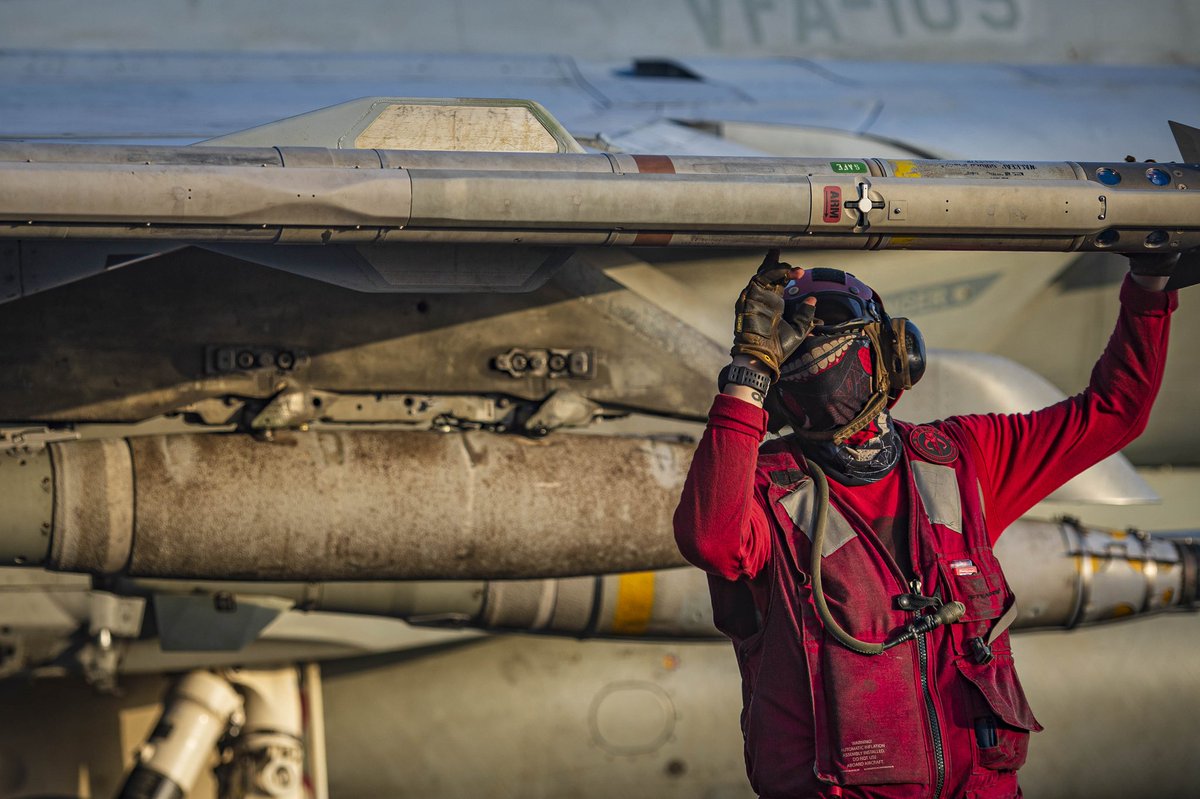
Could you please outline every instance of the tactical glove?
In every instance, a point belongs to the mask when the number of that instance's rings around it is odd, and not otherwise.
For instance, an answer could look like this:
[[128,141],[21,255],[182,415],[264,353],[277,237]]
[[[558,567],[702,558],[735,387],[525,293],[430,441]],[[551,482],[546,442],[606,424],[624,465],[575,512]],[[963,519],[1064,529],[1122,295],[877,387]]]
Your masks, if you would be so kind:
[[1130,265],[1130,272],[1135,275],[1150,276],[1171,276],[1174,272],[1175,267],[1179,260],[1179,255],[1175,253],[1140,253],[1127,255]]
[[772,381],[778,380],[781,366],[800,345],[813,326],[814,305],[803,303],[791,323],[783,319],[785,303],[783,297],[784,288],[789,279],[790,264],[779,262],[779,250],[773,248],[767,254],[755,275],[741,294],[735,306],[736,315],[732,355],[745,355],[756,359],[772,372]]

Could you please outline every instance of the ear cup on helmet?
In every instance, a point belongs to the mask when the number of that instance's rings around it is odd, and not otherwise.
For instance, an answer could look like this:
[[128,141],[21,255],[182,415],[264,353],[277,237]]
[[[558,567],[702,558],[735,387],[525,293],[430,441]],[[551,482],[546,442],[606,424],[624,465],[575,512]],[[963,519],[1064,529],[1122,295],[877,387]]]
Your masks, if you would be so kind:
[[921,379],[925,372],[927,364],[927,356],[925,343],[922,335],[916,325],[907,319],[903,319],[904,325],[904,333],[907,356],[907,364],[908,384],[911,388]]
[[924,339],[918,328],[908,318],[889,318],[887,324],[891,354],[889,361],[891,388],[889,393],[893,401],[898,398],[901,392],[914,386],[924,374],[927,362]]

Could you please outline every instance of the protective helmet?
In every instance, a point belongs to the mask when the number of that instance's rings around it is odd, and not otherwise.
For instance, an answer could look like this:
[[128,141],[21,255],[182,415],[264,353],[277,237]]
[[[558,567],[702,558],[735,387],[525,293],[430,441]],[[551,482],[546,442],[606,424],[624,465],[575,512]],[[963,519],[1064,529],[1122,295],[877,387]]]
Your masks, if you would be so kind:
[[[876,366],[873,372],[873,393],[858,417],[840,430],[816,435],[840,441],[867,425],[885,407],[892,407],[904,391],[917,383],[925,371],[926,353],[923,338],[915,325],[906,318],[889,318],[878,294],[854,275],[841,270],[819,267],[806,270],[802,277],[788,284],[784,292],[785,305],[784,318],[790,321],[806,297],[816,296],[814,335],[834,335],[860,331],[872,341]],[[777,396],[768,406],[775,430],[783,426],[786,415],[781,412]]]

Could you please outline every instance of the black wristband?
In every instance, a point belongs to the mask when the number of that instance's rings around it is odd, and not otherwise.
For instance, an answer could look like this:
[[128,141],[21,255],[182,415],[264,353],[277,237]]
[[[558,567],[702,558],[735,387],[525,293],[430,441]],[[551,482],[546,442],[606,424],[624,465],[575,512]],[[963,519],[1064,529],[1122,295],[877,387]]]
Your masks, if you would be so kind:
[[768,393],[771,383],[769,376],[759,371],[738,365],[728,365],[720,371],[718,378],[718,390],[723,391],[726,384],[733,384],[747,386],[758,391],[764,395]]

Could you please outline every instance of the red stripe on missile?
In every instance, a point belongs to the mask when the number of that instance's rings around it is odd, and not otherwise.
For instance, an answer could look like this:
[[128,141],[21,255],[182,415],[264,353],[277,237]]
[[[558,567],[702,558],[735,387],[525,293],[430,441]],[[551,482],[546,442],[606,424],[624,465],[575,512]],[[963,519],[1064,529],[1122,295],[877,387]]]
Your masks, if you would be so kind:
[[645,232],[639,232],[634,241],[633,246],[667,246],[670,242],[674,234],[673,233]]
[[676,172],[671,158],[667,156],[655,155],[632,155],[640,173],[673,174]]

